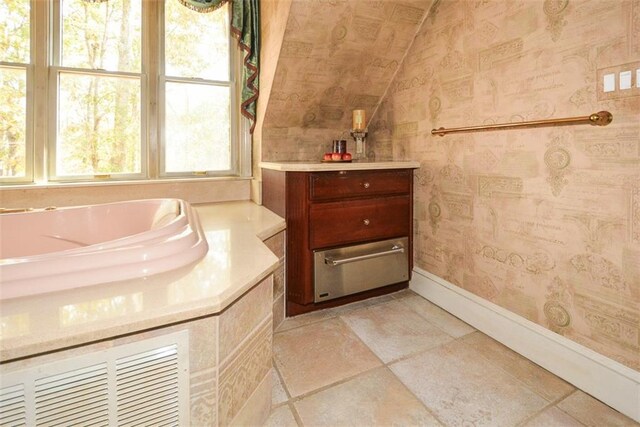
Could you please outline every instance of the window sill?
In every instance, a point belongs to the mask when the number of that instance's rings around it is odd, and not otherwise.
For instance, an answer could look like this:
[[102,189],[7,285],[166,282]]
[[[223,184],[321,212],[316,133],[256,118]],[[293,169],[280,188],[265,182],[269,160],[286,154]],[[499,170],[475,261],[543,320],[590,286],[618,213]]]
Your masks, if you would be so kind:
[[1,207],[6,208],[43,208],[49,206],[63,207],[67,206],[97,204],[126,200],[157,198],[178,198],[183,199],[193,204],[240,200],[250,200],[251,177],[203,177],[201,178],[167,179],[132,181],[86,182],[51,182],[39,184],[8,185],[0,187]]
[[159,184],[172,184],[204,182],[237,181],[251,180],[253,177],[226,176],[224,177],[210,177],[188,178],[171,178],[135,180],[116,180],[94,181],[53,181],[42,183],[0,184],[0,190],[33,189],[64,188],[85,187],[118,186],[148,185]]

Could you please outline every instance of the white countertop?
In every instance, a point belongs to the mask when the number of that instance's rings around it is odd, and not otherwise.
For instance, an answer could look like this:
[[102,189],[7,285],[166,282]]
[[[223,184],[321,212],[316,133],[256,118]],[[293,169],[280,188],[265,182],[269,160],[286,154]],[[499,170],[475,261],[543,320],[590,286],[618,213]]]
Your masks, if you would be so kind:
[[285,221],[267,209],[247,201],[208,204],[196,206],[210,249],[203,259],[187,267],[142,279],[123,281],[0,301],[0,362],[87,343],[220,312],[240,296],[274,271],[278,264],[278,259],[261,241],[284,229]]
[[391,169],[412,169],[421,167],[418,161],[387,161],[371,162],[354,160],[350,163],[346,162],[314,162],[304,161],[300,162],[296,161],[288,162],[260,162],[259,166],[265,169],[269,169],[279,171],[302,172],[328,171],[351,170],[368,170]]

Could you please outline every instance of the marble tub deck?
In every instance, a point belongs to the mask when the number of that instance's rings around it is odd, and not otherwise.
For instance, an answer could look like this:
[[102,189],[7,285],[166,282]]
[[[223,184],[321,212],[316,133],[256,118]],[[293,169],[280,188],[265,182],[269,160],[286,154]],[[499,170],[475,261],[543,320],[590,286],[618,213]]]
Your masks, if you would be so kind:
[[0,363],[81,345],[219,313],[229,306],[242,295],[272,274],[281,262],[264,241],[286,229],[284,220],[267,209],[248,201],[238,201],[195,205],[210,249],[203,259],[180,269],[143,278],[76,288],[62,291],[9,299],[0,302]]
[[450,426],[470,425],[484,426],[639,426],[635,422],[478,331],[408,289],[394,294],[285,320],[275,332],[273,344],[274,363],[271,413],[267,426],[378,426],[401,425]]

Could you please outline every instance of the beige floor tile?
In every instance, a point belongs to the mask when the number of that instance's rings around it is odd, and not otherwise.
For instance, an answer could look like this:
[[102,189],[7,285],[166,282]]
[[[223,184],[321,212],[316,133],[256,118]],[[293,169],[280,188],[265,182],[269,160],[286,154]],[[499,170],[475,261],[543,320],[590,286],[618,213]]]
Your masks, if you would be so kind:
[[584,424],[588,426],[598,427],[603,426],[639,426],[639,424],[589,395],[579,390],[578,390],[557,404],[557,407]]
[[281,332],[336,317],[362,308],[379,304],[389,301],[393,299],[393,294],[388,294],[341,306],[317,311],[293,317],[288,318],[278,327],[276,332]]
[[583,427],[583,424],[573,418],[555,407],[551,407],[542,412],[523,425],[523,427],[556,427]]
[[417,294],[405,296],[401,301],[427,320],[440,328],[448,334],[454,337],[460,337],[475,331],[475,329],[466,323]]
[[289,399],[283,385],[279,375],[275,369],[272,369],[272,406],[275,406],[281,403],[285,402]]
[[293,317],[285,318],[284,322],[282,322],[276,330],[276,333],[285,331],[329,319],[334,318],[339,315],[329,310],[321,310],[314,312],[305,314]]
[[486,426],[513,426],[539,411],[547,404],[545,400],[525,387],[511,376],[489,363],[477,352],[459,340],[452,342],[391,365],[391,369],[408,388],[446,425],[457,426],[463,425]]
[[399,301],[393,299],[392,301],[351,312],[341,317],[368,346],[386,363],[442,344],[454,339],[426,321]]
[[524,383],[529,388],[548,400],[553,401],[565,396],[575,389],[572,385],[539,366],[484,334],[479,332],[475,332],[462,338],[462,341],[472,347],[490,361]]
[[380,365],[380,360],[365,346],[342,320],[335,318],[275,334],[273,352],[275,361],[287,389],[293,398],[357,374]]
[[396,298],[400,294],[404,292],[408,291],[408,289],[403,290],[392,293],[369,298],[364,300],[349,304],[343,307],[354,306],[354,307],[359,304],[366,306],[370,306],[379,304],[387,302],[392,300]]
[[390,295],[395,299],[402,299],[408,297],[417,295],[415,292],[409,289],[406,289],[399,291],[392,294]]
[[426,409],[387,368],[383,367],[366,373],[344,383],[331,387],[320,392],[306,397],[294,404],[304,426],[418,426],[431,426],[440,425],[436,419]]
[[265,427],[299,427],[292,412],[288,405],[284,405],[272,411],[269,417],[266,422]]

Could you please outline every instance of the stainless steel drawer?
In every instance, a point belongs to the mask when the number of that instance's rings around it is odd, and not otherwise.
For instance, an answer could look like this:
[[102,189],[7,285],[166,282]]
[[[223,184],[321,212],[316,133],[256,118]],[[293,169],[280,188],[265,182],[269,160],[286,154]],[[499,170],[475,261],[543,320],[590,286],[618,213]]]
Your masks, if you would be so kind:
[[408,262],[409,258],[407,237],[393,239],[320,251],[314,251],[314,302],[319,302],[409,280]]

